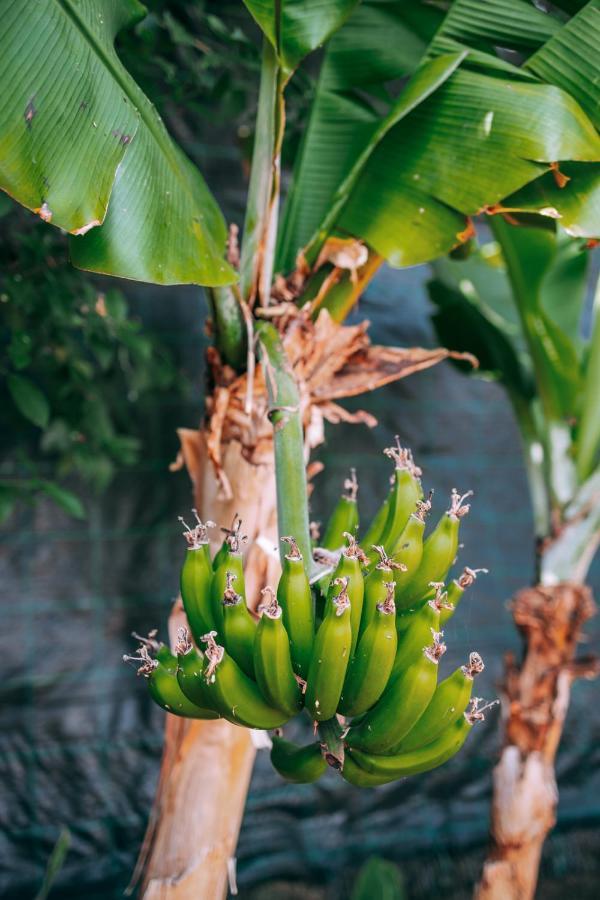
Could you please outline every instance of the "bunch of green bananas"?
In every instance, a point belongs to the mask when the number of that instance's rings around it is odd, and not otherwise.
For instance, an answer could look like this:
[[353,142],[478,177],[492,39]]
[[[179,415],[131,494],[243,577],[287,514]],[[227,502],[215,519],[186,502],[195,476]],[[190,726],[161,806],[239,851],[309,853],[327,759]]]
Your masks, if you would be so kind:
[[[208,719],[221,718],[251,729],[274,730],[271,757],[274,767],[287,781],[313,783],[331,766],[353,785],[375,786],[439,766],[460,750],[474,723],[484,717],[478,698],[471,700],[473,679],[484,667],[477,653],[442,681],[438,679],[439,663],[445,651],[442,629],[480,570],[467,569],[445,589],[445,581],[457,555],[460,522],[470,508],[454,489],[450,505],[430,534],[425,538],[426,517],[431,508],[431,495],[425,500],[418,470],[410,452],[398,445],[385,451],[396,466],[388,495],[362,540],[358,540],[357,482],[354,472],[328,523],[323,544],[314,550],[315,560],[329,564],[312,582],[294,537],[281,537],[288,547],[277,589],[264,588],[260,619],[246,605],[240,519],[236,518],[213,560],[207,533],[214,523],[203,523],[196,515],[196,525],[184,531],[188,547],[181,573],[181,594],[189,626],[180,630],[174,652],[156,641],[154,633],[141,641],[137,657],[125,657],[139,664],[139,673],[147,677],[152,698],[164,709],[178,716]],[[280,728],[305,708],[321,739],[301,748],[283,738]]]

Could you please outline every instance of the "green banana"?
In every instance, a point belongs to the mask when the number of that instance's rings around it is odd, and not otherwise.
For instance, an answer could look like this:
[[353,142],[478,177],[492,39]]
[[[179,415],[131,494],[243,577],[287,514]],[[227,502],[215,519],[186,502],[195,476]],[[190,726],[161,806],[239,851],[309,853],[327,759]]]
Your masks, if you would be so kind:
[[164,668],[173,673],[177,673],[178,662],[177,657],[165,643],[156,640],[157,629],[153,629],[148,633],[147,637],[141,636],[136,632],[132,632],[132,636],[143,646],[149,651],[153,653],[156,660],[163,665]]
[[377,605],[373,619],[360,638],[356,651],[349,664],[339,705],[339,711],[346,716],[357,716],[365,712],[375,704],[385,689],[393,666],[397,644],[397,636],[395,622],[394,581],[387,583],[387,595],[383,603]]
[[339,549],[344,543],[344,536],[346,532],[356,535],[359,524],[357,501],[358,483],[355,469],[351,468],[350,477],[344,481],[344,492],[335,507],[328,522],[321,544],[323,548],[331,550]]
[[398,610],[405,609],[405,605],[400,605],[404,589],[418,571],[423,555],[423,541],[426,519],[431,507],[431,499],[433,492],[430,492],[429,498],[425,501],[417,501],[416,509],[411,515],[397,542],[392,554],[392,558],[401,565],[394,573],[394,579],[396,586],[396,592],[395,597]]
[[332,578],[331,584],[327,593],[327,601],[336,593],[332,586],[335,584],[336,579],[348,578],[347,592],[350,603],[350,617],[352,630],[351,655],[354,653],[360,632],[364,598],[365,586],[362,570],[362,566],[366,561],[365,555],[352,534],[345,532],[345,537],[347,541],[347,547],[342,551]]
[[452,617],[466,589],[472,585],[479,573],[488,573],[486,568],[472,569],[465,567],[459,578],[452,581],[448,589],[447,596],[447,608],[442,611],[441,616],[441,625],[444,626],[448,620]]
[[476,709],[472,712],[462,713],[458,719],[443,730],[433,742],[424,747],[391,755],[378,755],[350,749],[347,753],[356,765],[362,770],[374,777],[384,779],[379,783],[384,783],[431,770],[440,766],[456,754],[465,742],[475,722],[484,719],[483,711]]
[[177,653],[177,666],[176,675],[179,686],[184,694],[192,703],[204,708],[215,708],[210,689],[206,682],[205,673],[207,663],[206,659],[193,645],[189,638],[189,632],[184,628],[178,628],[175,649]]
[[301,784],[314,783],[324,774],[328,767],[322,753],[320,744],[316,742],[300,747],[276,734],[272,737],[271,762],[278,773],[289,782]]
[[416,750],[431,743],[446,729],[458,721],[466,709],[471,698],[474,677],[482,672],[484,668],[483,660],[478,653],[472,652],[466,665],[458,667],[455,671],[438,685],[430,703],[423,714],[408,734],[396,747],[392,748],[392,752],[406,752]]
[[224,648],[215,642],[215,631],[204,636],[203,640],[206,644],[205,654],[207,661],[204,677],[209,688],[209,695],[216,710],[230,722],[247,727],[265,730],[278,727],[285,723],[289,717],[280,710],[275,709],[267,703],[255,682],[246,675]]
[[257,627],[257,622],[249,611],[243,596],[234,590],[232,583],[238,579],[235,573],[226,570],[226,587],[224,591],[222,600],[223,610],[223,636],[225,648],[230,655],[250,678],[254,678],[254,661],[253,650]]
[[393,553],[399,538],[409,519],[422,495],[422,491],[419,479],[421,474],[420,468],[415,465],[411,451],[400,446],[398,437],[396,437],[396,447],[386,448],[384,453],[395,461],[395,478],[391,493],[388,515],[380,540],[387,553]]
[[421,562],[413,576],[397,595],[398,608],[406,609],[416,603],[425,601],[430,583],[443,581],[455,559],[458,549],[458,539],[460,520],[469,512],[470,506],[462,502],[471,495],[471,491],[461,496],[453,488],[450,507],[442,517],[434,530],[424,542]]
[[388,593],[388,583],[394,583],[394,571],[402,569],[404,565],[390,559],[387,555],[383,546],[375,546],[371,549],[376,552],[380,558],[374,569],[369,573],[364,581],[364,601],[362,607],[362,613],[360,621],[359,637],[361,637],[373,620],[378,606],[386,600]]
[[245,599],[245,585],[241,544],[247,540],[246,536],[241,534],[241,520],[236,515],[231,529],[227,529],[227,535],[224,542],[226,547],[219,564],[214,570],[210,588],[210,603],[217,633],[220,639],[223,635],[224,619],[224,607],[223,602],[224,594],[228,587],[228,572],[235,576],[239,594]]
[[292,666],[289,639],[282,620],[282,609],[278,603],[273,589],[267,586],[261,592],[263,596],[269,598],[270,602],[262,607],[262,615],[259,621],[254,642],[254,670],[257,683],[262,693],[269,704],[285,713],[290,717],[296,715],[302,707],[302,694]]
[[203,708],[192,702],[181,690],[175,673],[156,659],[151,657],[146,646],[141,646],[138,657],[123,656],[124,661],[140,663],[138,674],[147,677],[150,694],[155,703],[168,712],[181,717],[200,719],[219,719],[219,714],[210,708]]
[[302,555],[293,537],[287,535],[280,540],[289,544],[289,552],[284,557],[282,571],[277,590],[277,598],[283,612],[283,623],[289,638],[292,663],[295,673],[303,678],[307,676],[311,658],[315,631],[315,616],[312,594]]
[[313,653],[308,673],[305,697],[305,706],[314,720],[323,721],[330,719],[335,715],[340,698],[349,661],[352,639],[351,611],[347,588],[349,581],[348,576],[334,580],[333,585],[342,587],[337,596],[328,596],[326,604],[325,616],[316,634]]
[[420,658],[394,680],[391,680],[383,694],[373,709],[369,711],[359,725],[350,728],[346,737],[346,742],[349,747],[375,753],[384,753],[403,739],[414,726],[427,707],[435,691],[438,673],[438,663],[446,648],[441,641],[441,635],[434,633],[432,645],[425,648]]
[[381,544],[381,537],[388,517],[391,500],[391,490],[376,513],[367,531],[360,542],[361,546],[364,550],[370,550],[373,546]]
[[[433,634],[440,632],[440,612],[443,603],[442,584],[439,583],[437,597],[428,602],[411,617],[411,621],[407,628],[398,636],[398,644],[395,658],[390,678],[395,679],[415,662],[421,655],[424,649],[431,641]],[[401,625],[405,624],[401,620]]]
[[355,761],[350,751],[346,750],[342,767],[341,772],[343,779],[353,786],[362,788],[379,786],[388,783],[390,779],[387,777],[374,775],[361,767]]
[[180,516],[179,520],[185,527],[184,536],[188,545],[180,577],[180,591],[185,612],[194,640],[198,642],[201,635],[214,628],[216,624],[210,601],[210,586],[213,574],[207,530],[210,527],[215,527],[213,522],[202,523],[198,516],[197,511],[193,509],[197,524],[192,530]]

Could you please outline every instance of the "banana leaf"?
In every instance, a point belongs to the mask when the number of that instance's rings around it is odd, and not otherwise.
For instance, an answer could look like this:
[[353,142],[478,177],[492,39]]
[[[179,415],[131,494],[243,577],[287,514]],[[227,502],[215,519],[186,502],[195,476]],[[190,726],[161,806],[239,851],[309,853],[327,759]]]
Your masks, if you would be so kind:
[[0,0],[0,187],[45,220],[73,234],[71,249],[74,264],[93,271],[162,284],[191,282],[220,286],[235,281],[235,274],[223,258],[226,235],[224,219],[199,172],[172,141],[154,107],[122,66],[114,49],[116,33],[140,20],[146,9],[136,0],[90,0],[86,2],[43,0],[23,4]]

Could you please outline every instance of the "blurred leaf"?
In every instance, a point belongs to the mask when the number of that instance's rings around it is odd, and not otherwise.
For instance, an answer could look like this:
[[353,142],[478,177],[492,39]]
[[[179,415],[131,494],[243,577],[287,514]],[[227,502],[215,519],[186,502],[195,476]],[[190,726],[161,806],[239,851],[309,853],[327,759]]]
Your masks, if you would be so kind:
[[352,891],[350,900],[408,900],[401,871],[397,865],[377,857],[371,857],[363,866],[358,874],[356,882]]
[[0,482],[0,524],[3,524],[13,511],[14,507],[20,496],[20,492],[8,484]]
[[63,488],[53,482],[46,481],[42,481],[39,485],[40,490],[66,512],[75,518],[80,519],[85,519],[85,511],[81,502],[77,496],[70,491]]
[[441,344],[449,349],[474,353],[478,360],[481,368],[474,373],[486,373],[502,382],[508,390],[529,401],[534,395],[532,383],[520,361],[514,344],[504,331],[492,321],[484,306],[468,298],[458,289],[449,287],[440,280],[435,280],[428,283],[429,296],[438,308],[432,319]]
[[26,377],[19,375],[9,374],[7,378],[8,388],[15,404],[24,417],[34,424],[41,428],[45,428],[48,423],[50,412],[50,407],[46,398],[40,389]]
[[577,432],[577,469],[580,482],[591,476],[599,461],[600,443],[600,404],[599,400],[600,384],[600,279],[596,285],[596,292],[594,308],[595,317],[593,322],[592,335],[587,356],[581,415]]
[[71,835],[68,827],[63,827],[61,831],[47,863],[46,870],[42,884],[34,900],[45,900],[49,895],[57,876],[62,868],[71,843]]

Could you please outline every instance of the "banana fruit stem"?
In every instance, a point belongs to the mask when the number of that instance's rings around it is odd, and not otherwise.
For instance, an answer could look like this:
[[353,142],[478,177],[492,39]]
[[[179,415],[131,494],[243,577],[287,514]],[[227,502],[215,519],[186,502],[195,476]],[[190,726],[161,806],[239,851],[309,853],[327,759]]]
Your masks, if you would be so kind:
[[328,764],[335,769],[342,769],[344,761],[344,743],[342,737],[343,729],[336,715],[330,719],[318,724],[318,733],[321,741],[324,758]]
[[[280,536],[293,535],[303,558],[307,574],[311,575],[312,554],[310,537],[303,432],[300,404],[300,397],[296,381],[277,329],[269,322],[262,321],[257,323],[256,328],[258,350],[265,377],[269,402],[268,415],[273,427],[277,497],[278,529]],[[280,543],[281,560],[283,565],[286,548]]]

